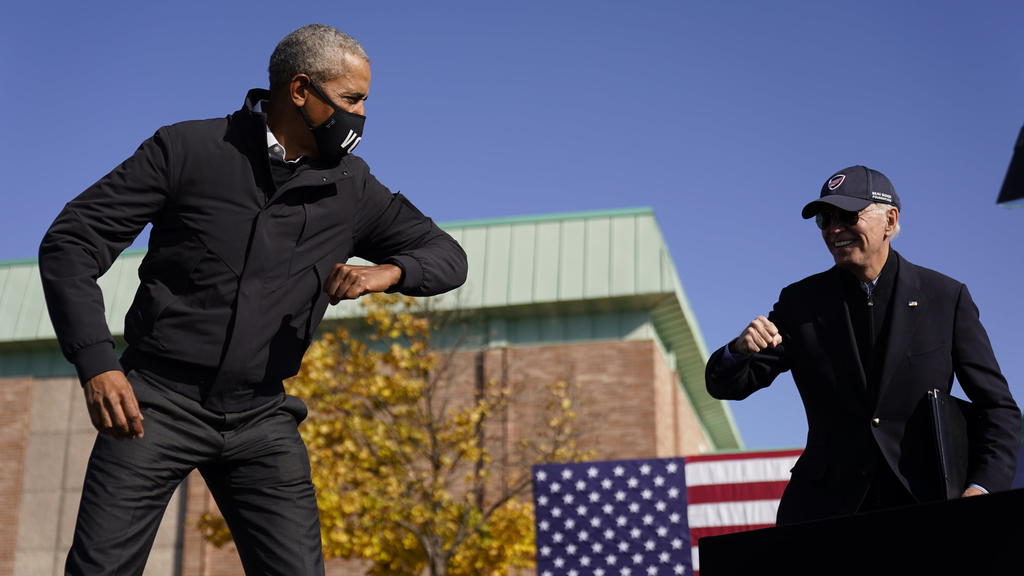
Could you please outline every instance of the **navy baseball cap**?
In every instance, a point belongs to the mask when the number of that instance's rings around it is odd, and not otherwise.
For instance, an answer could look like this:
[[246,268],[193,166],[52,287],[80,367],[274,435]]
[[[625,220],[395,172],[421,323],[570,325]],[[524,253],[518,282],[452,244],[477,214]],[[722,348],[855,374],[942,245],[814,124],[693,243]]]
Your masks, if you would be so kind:
[[889,179],[882,173],[864,166],[859,165],[846,168],[835,173],[822,186],[819,199],[809,203],[802,209],[802,217],[806,220],[817,215],[825,205],[830,205],[849,212],[858,212],[874,203],[884,203],[900,208],[900,201]]

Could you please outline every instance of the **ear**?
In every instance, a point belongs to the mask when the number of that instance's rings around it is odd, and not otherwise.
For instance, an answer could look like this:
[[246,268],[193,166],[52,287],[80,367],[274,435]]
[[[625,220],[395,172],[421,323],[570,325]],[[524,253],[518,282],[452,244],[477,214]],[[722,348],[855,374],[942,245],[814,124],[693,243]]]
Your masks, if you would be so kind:
[[309,97],[311,80],[307,74],[295,74],[288,83],[288,96],[292,103],[297,107],[303,107],[306,101]]
[[885,228],[887,236],[891,235],[895,230],[898,223],[900,214],[899,209],[893,206],[888,209],[886,213],[886,226]]

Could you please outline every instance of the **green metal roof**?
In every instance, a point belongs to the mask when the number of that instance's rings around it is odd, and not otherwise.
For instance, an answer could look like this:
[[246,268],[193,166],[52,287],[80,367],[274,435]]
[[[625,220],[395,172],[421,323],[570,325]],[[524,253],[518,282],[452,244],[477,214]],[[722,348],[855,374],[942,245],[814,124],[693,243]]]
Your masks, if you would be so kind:
[[[645,208],[572,213],[454,222],[441,225],[464,247],[469,258],[469,277],[464,287],[436,299],[439,307],[462,307],[497,316],[516,317],[630,309],[646,309],[660,341],[673,362],[685,390],[716,449],[742,448],[742,442],[727,404],[707,395],[703,374],[708,352],[651,208]],[[0,350],[22,349],[29,345],[55,341],[55,335],[46,312],[36,260],[0,262]],[[108,323],[113,334],[122,334],[124,317],[131,304],[138,284],[137,270],[145,251],[125,251],[99,281],[103,291]],[[330,308],[324,320],[338,320],[360,314],[359,305],[351,301]]]

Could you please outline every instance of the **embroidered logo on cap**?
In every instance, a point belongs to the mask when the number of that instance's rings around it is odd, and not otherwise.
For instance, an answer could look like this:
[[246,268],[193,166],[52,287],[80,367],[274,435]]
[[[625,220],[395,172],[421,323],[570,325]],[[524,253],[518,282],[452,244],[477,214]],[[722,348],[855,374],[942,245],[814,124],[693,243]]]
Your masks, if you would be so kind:
[[844,182],[845,178],[845,174],[839,174],[834,176],[828,181],[827,186],[830,191],[834,191],[836,189]]

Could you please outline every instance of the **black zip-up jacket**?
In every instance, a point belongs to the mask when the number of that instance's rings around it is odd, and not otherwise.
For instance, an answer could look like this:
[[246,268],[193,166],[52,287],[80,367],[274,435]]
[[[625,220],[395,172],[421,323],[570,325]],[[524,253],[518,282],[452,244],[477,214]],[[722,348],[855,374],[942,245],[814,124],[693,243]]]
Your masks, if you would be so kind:
[[[252,408],[283,392],[281,380],[294,375],[330,300],[321,288],[334,265],[355,256],[401,267],[403,279],[391,290],[414,296],[437,295],[462,285],[467,275],[466,255],[459,245],[400,194],[393,194],[373,177],[364,161],[350,154],[333,166],[310,165],[276,187],[267,151],[265,116],[252,110],[255,103],[270,96],[265,90],[251,90],[242,109],[226,118],[185,122],[161,128],[128,159],[65,206],[43,239],[38,260],[48,309],[64,355],[74,364],[82,383],[103,371],[122,369],[122,365],[149,370],[214,411],[231,412]],[[148,223],[153,223],[148,251],[139,269],[141,283],[125,320],[126,354],[119,362],[105,317],[102,295],[96,281]]]

